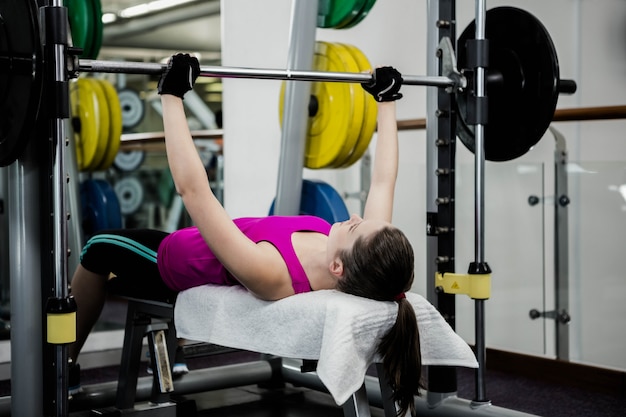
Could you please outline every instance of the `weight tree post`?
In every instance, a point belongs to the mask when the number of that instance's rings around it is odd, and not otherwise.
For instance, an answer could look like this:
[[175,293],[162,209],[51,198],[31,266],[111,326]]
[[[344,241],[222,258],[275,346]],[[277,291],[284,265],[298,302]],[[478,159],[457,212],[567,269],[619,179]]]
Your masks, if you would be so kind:
[[[311,86],[309,82],[287,82],[285,90],[284,108],[276,199],[275,204],[275,215],[299,215],[302,189],[302,178],[304,162],[304,154]],[[302,0],[293,0],[287,70],[310,70],[313,66],[313,62],[317,21],[318,1]]]

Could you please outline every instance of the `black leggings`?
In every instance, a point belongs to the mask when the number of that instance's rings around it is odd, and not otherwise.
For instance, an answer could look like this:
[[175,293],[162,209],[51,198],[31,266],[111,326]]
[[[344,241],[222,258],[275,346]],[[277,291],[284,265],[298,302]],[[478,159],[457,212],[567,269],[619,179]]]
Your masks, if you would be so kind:
[[161,242],[168,234],[162,231],[146,229],[121,229],[101,231],[89,239],[81,253],[81,265],[86,269],[97,274],[106,275],[113,273],[116,277],[108,281],[108,289],[114,294],[144,299],[149,299],[173,303],[177,293],[165,285],[161,278],[156,261],[158,248]]

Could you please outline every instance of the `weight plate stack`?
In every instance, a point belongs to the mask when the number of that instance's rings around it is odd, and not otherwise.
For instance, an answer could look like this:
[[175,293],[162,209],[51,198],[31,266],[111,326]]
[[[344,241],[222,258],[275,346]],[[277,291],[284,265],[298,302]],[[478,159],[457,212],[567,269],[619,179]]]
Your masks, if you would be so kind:
[[[351,111],[348,116],[348,132],[341,144],[342,145],[337,156],[328,166],[334,168],[340,167],[346,162],[356,145],[360,135],[364,119],[365,103],[365,97],[366,93],[359,84],[353,83],[348,83],[350,94],[350,107]],[[348,49],[340,44],[326,42],[327,49],[330,59],[341,61],[342,66],[346,72],[359,73],[359,66],[355,59]]]
[[[305,157],[304,166],[311,169],[334,168],[345,168],[359,160],[367,149],[376,127],[377,106],[375,100],[356,83],[315,82],[311,83],[311,102],[305,149]],[[314,60],[314,69],[318,71],[347,72],[357,73],[372,70],[369,61],[359,49],[352,45],[317,41]],[[282,83],[279,114],[281,126],[283,121],[285,87],[287,83]]]
[[142,205],[144,198],[144,189],[139,179],[132,177],[125,177],[116,182],[114,186],[114,190],[120,203],[120,207],[122,215],[129,215],[135,213]]
[[143,119],[145,111],[143,102],[138,93],[134,90],[128,88],[119,90],[118,95],[122,111],[122,116],[123,128],[126,130],[132,129],[138,125]]
[[73,135],[76,143],[76,151],[78,166],[78,170],[84,171],[88,169],[95,159],[98,145],[99,128],[98,107],[97,98],[91,83],[86,78],[80,78],[70,83],[70,97],[72,120]]
[[[376,128],[377,122],[377,104],[374,97],[367,93],[363,93],[364,109],[364,114],[358,139],[349,156],[342,164],[337,165],[338,168],[345,168],[350,166],[361,159],[368,148]],[[342,44],[352,55],[359,67],[359,72],[370,71],[372,70],[371,64],[363,52],[354,45]]]
[[104,180],[98,179],[90,179],[83,181],[80,185],[80,190],[83,224],[83,230],[86,238],[90,237],[98,231],[110,229],[118,229],[122,227],[122,218],[120,204],[117,196],[114,190],[109,183]]
[[106,145],[104,152],[100,161],[94,168],[94,170],[105,170],[112,166],[121,144],[122,126],[122,112],[120,103],[115,89],[111,83],[105,80],[98,79],[94,79],[94,82],[99,83],[104,92],[109,115],[109,137],[105,139]]
[[70,89],[70,101],[71,107],[73,135],[76,142],[76,150],[78,169],[82,171],[95,171],[108,169],[112,164],[120,148],[122,128],[122,110],[115,89],[110,82],[101,79],[89,78],[80,78],[71,82]]

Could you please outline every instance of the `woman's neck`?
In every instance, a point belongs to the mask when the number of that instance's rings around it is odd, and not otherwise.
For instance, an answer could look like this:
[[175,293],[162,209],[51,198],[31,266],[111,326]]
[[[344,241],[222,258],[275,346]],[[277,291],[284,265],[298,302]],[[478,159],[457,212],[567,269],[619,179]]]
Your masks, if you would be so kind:
[[328,237],[322,233],[302,232],[297,232],[292,235],[292,244],[298,258],[305,272],[313,290],[332,289],[336,287],[336,279],[330,272],[326,251]]

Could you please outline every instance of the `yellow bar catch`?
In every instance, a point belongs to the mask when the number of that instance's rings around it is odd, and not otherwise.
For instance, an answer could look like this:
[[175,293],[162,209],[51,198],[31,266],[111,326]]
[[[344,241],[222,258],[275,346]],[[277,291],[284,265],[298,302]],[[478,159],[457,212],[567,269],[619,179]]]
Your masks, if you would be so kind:
[[46,305],[47,327],[47,342],[51,344],[68,344],[76,341],[76,324],[77,306],[73,297],[69,296],[64,298],[49,298]]
[[436,287],[439,287],[443,289],[444,293],[451,294],[464,294],[473,299],[486,299],[490,298],[491,292],[491,274],[466,274],[448,273],[436,272]]
[[47,342],[53,344],[68,344],[76,341],[76,312],[61,314],[47,314]]

